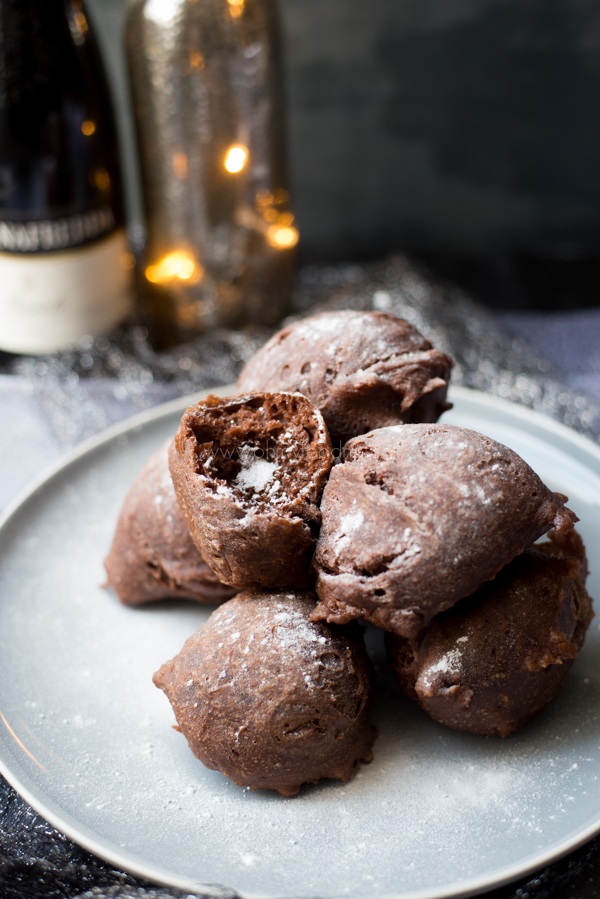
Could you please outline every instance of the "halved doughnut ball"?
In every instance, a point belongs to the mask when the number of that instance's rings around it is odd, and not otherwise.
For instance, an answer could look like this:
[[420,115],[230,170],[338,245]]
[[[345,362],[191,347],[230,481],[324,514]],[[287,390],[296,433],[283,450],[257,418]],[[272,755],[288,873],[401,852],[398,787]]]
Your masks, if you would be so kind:
[[213,396],[186,411],[170,451],[170,468],[177,496],[196,546],[222,581],[241,589],[248,587],[303,587],[313,582],[308,571],[320,524],[319,502],[333,459],[329,437],[322,417],[309,400],[299,394],[262,393],[224,399]]

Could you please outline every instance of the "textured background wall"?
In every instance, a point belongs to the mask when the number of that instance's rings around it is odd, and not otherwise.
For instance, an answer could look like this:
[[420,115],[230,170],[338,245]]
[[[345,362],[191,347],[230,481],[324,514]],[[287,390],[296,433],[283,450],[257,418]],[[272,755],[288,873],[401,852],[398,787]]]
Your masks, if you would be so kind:
[[[558,253],[596,252],[600,246],[600,3],[590,0],[279,0],[284,41],[289,145],[294,196],[306,258],[380,255],[399,246],[489,253],[518,250]],[[127,150],[132,216],[139,217],[139,203],[133,184],[133,160],[121,55],[122,0],[88,0],[111,64]]]

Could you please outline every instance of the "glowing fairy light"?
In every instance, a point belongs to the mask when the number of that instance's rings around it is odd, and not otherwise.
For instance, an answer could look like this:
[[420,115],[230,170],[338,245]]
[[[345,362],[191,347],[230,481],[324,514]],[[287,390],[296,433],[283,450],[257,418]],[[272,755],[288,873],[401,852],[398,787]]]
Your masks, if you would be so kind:
[[[294,216],[292,212],[286,211],[279,213],[271,207],[264,208],[258,213],[248,206],[243,205],[236,209],[235,216],[236,224],[248,229],[262,234],[270,246],[277,249],[287,249],[295,247],[299,241],[299,230],[293,226]],[[257,197],[257,206],[261,206],[261,197]]]
[[145,276],[150,283],[160,284],[172,281],[180,281],[192,284],[198,282],[204,274],[202,267],[195,262],[191,255],[181,249],[170,253],[161,259],[158,263],[148,266],[145,271]]
[[88,30],[88,25],[87,20],[85,14],[81,11],[76,11],[73,16],[74,22],[79,32],[82,34],[86,33]]
[[111,179],[107,170],[103,168],[98,168],[93,173],[93,182],[100,191],[105,192],[109,190],[111,185]]
[[256,204],[258,208],[267,207],[272,205],[274,201],[274,197],[270,190],[262,189],[257,192],[256,198]]
[[91,120],[86,120],[81,124],[81,129],[82,133],[86,136],[90,136],[94,134],[96,130],[96,124]]
[[293,226],[275,224],[268,228],[267,233],[267,239],[270,245],[276,248],[285,249],[295,247],[299,240],[299,231]]
[[224,164],[226,170],[231,173],[238,173],[242,171],[246,165],[248,158],[248,152],[247,148],[241,145],[233,145],[228,150],[225,157]]
[[203,54],[196,50],[192,50],[189,54],[189,58],[190,68],[199,71],[203,69],[205,64],[205,60]]
[[177,6],[175,0],[149,0],[144,9],[144,17],[148,20],[161,24],[169,24],[177,14]]
[[245,0],[228,0],[229,8],[230,15],[234,18],[238,18],[243,14],[244,8]]

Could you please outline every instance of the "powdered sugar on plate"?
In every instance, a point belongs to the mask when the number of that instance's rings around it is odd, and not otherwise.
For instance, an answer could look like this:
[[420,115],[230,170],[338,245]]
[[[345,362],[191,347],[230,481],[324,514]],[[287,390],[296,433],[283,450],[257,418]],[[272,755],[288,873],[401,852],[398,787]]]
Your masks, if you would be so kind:
[[[27,785],[33,802],[87,846],[109,857],[113,864],[198,893],[197,885],[216,884],[245,896],[371,899],[458,894],[482,890],[547,862],[600,825],[600,681],[596,662],[600,646],[600,618],[593,621],[583,650],[555,701],[519,732],[503,740],[458,733],[433,722],[418,706],[400,695],[385,667],[380,633],[368,630],[379,683],[372,719],[378,730],[373,759],[347,785],[327,781],[305,788],[293,799],[241,789],[194,758],[181,734],[173,730],[174,718],[166,697],[150,683],[153,672],[176,652],[212,611],[192,603],[164,602],[142,609],[126,608],[102,588],[102,559],[109,547],[120,504],[144,460],[176,429],[181,412],[128,433],[129,440],[117,445],[113,437],[57,474],[0,529],[0,706],[3,716],[33,758],[24,753],[5,727],[0,734],[0,762],[11,778]],[[524,417],[461,394],[451,415],[457,424],[475,427],[509,444],[537,468],[552,488],[568,494],[587,544],[600,545],[600,466],[594,446],[570,441],[568,431],[557,435],[541,421],[526,429]],[[590,578],[590,594],[600,597],[600,573],[595,565]],[[68,485],[82,498],[76,506],[69,501]],[[200,892],[215,896],[219,888],[208,886]]]

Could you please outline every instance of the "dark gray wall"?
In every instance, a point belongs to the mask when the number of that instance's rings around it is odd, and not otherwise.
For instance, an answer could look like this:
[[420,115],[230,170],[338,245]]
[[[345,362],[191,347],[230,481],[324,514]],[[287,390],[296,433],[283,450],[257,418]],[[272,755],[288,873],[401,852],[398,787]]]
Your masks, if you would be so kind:
[[[292,184],[305,257],[379,255],[400,246],[479,251],[521,249],[564,253],[594,251],[600,249],[600,3],[596,0],[279,0],[284,39]],[[120,40],[123,0],[88,0],[110,58],[126,144],[132,216],[139,217],[139,203],[135,189]]]

